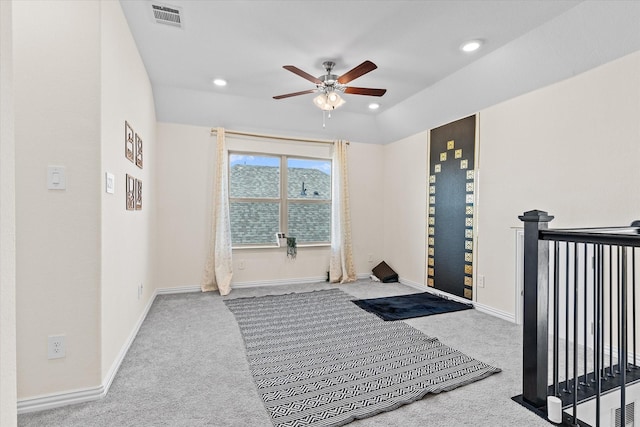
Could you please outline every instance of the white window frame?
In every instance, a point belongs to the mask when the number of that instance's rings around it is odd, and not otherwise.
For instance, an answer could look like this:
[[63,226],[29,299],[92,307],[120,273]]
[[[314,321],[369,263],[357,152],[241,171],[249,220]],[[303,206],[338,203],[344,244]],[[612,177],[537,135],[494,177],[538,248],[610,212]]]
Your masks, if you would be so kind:
[[[280,178],[279,188],[280,197],[276,198],[260,197],[262,198],[238,197],[231,197],[230,192],[228,197],[229,204],[236,202],[245,203],[272,203],[279,202],[280,207],[279,212],[279,232],[288,236],[288,206],[290,201],[296,204],[328,204],[331,208],[333,195],[331,191],[328,199],[289,199],[287,186],[288,180],[288,159],[327,161],[332,165],[332,159],[320,157],[301,156],[292,154],[282,154],[262,152],[228,150],[228,184],[230,189],[231,183],[231,155],[240,155],[279,158]],[[232,242],[232,249],[278,248],[274,234],[274,244],[253,243],[239,244]],[[329,241],[315,242],[297,242],[297,247],[319,247],[331,245],[330,236]],[[330,189],[333,189],[333,173],[331,173]]]

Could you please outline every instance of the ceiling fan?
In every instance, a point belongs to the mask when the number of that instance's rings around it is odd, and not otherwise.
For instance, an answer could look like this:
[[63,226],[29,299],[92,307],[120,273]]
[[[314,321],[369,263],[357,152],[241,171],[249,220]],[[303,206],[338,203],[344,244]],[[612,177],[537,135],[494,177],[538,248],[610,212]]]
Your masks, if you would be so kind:
[[301,95],[313,93],[320,93],[320,95],[314,98],[314,102],[321,110],[330,111],[343,105],[345,101],[340,97],[339,93],[344,93],[358,95],[376,96],[380,97],[386,93],[386,89],[363,88],[359,87],[347,86],[348,83],[357,78],[378,68],[373,62],[367,60],[349,71],[339,76],[331,73],[336,63],[332,61],[326,61],[322,64],[325,69],[326,74],[319,77],[315,77],[292,65],[285,65],[283,68],[308,80],[315,84],[317,88],[275,96],[274,99],[281,99]]

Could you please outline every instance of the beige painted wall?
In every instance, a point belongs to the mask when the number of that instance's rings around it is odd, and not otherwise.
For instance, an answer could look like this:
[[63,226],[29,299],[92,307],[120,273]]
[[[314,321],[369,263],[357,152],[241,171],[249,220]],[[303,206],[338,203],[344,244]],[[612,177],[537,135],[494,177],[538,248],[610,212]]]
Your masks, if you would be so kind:
[[[155,182],[155,113],[150,82],[123,13],[119,2],[103,1],[101,5],[101,149],[100,188],[102,208],[101,239],[101,377],[103,381],[114,367],[114,363],[152,296],[155,287],[153,261],[154,254]],[[143,141],[143,170],[124,157],[124,125],[126,119]],[[126,174],[132,175],[143,182],[143,209],[139,211],[129,211],[125,210]],[[108,194],[105,190],[105,171],[115,175],[115,194]],[[140,284],[143,291],[139,295]]]
[[[158,286],[162,288],[199,285],[208,248],[211,204],[215,157],[215,138],[210,136],[210,128],[164,123],[159,123],[157,132],[158,142],[158,178]],[[373,262],[382,258],[382,210],[372,202],[382,185],[381,173],[383,148],[377,145],[357,143],[350,143],[349,151],[351,195],[352,229],[356,271],[360,274],[369,274]],[[296,261],[288,260],[284,249],[234,249],[234,285],[277,282],[292,280],[325,280],[330,250],[326,247],[300,248]],[[230,136],[228,140],[228,148],[232,150],[285,153],[330,158],[329,145],[278,143],[274,141],[242,139]],[[242,260],[246,268],[240,270],[239,265]]]
[[486,288],[475,289],[479,302],[510,313],[515,313],[515,232],[511,227],[522,226],[517,216],[531,209],[545,210],[556,217],[550,224],[552,228],[567,227],[629,225],[632,220],[640,218],[640,200],[638,189],[640,174],[638,163],[640,156],[640,51],[567,80],[486,109],[480,112],[479,129],[480,140],[479,183],[478,261],[475,273],[485,275]]
[[[637,166],[640,148],[640,52],[633,54],[570,79],[486,109],[479,113],[479,168],[476,243],[477,261],[475,267],[476,276],[485,275],[485,288],[475,288],[476,301],[499,312],[516,314],[516,280],[515,227],[522,226],[517,217],[527,210],[536,209],[546,210],[557,217],[550,226],[563,227],[626,225],[639,217],[640,201],[637,189],[640,179],[640,170]],[[384,206],[384,257],[399,274],[401,279],[423,285],[425,274],[425,234],[428,131],[384,146],[384,190],[388,204]]]
[[[100,104],[100,2],[64,2],[31,1],[13,3],[13,9],[16,156],[17,316],[18,398],[99,385],[99,326],[100,318],[99,294],[100,268]],[[47,165],[65,166],[67,190],[47,190]],[[66,335],[66,358],[47,360],[47,336],[59,334]]]
[[208,213],[211,208],[211,200],[210,183],[213,178],[213,165],[215,161],[215,145],[210,136],[210,128],[174,124],[158,123],[156,128],[157,142],[156,167],[159,172],[156,177],[157,193],[157,286],[161,288],[199,285],[204,266],[204,256],[208,236],[206,229],[209,223]]
[[383,176],[384,201],[380,200],[380,207],[384,212],[384,259],[399,275],[402,281],[421,286],[425,286],[426,228],[427,160],[427,133],[420,133],[383,147],[384,164],[381,172]]
[[15,316],[16,300],[16,280],[15,264],[16,260],[15,233],[15,155],[13,91],[12,32],[12,1],[0,1],[0,8],[0,425],[8,427],[16,426],[16,320]]
[[[154,173],[155,115],[150,83],[118,1],[45,2],[17,2],[14,6],[16,121],[17,262],[18,396],[20,400],[66,391],[92,388],[105,385],[154,291],[153,268],[154,247],[155,177]],[[144,141],[144,169],[140,169],[124,157],[124,120],[129,121]],[[144,190],[143,211],[125,211],[125,176],[126,172],[142,180]],[[47,165],[65,166],[67,190],[46,190]],[[66,336],[66,358],[47,360],[47,335]],[[113,173],[116,179],[115,194],[105,193],[105,171]],[[141,296],[137,287],[142,284]]]

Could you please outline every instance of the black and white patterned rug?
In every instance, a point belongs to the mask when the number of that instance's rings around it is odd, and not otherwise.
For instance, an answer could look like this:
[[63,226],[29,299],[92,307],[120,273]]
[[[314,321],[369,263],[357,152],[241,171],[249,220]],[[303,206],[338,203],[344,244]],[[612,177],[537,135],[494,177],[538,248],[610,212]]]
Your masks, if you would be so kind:
[[249,364],[257,387],[275,427],[310,426],[338,426],[396,408],[422,398],[428,393],[447,391],[484,378],[501,370],[471,358],[460,352],[444,345],[403,322],[387,322],[355,306],[350,300],[354,298],[338,289],[311,292],[225,300],[227,306],[235,316],[244,338]]

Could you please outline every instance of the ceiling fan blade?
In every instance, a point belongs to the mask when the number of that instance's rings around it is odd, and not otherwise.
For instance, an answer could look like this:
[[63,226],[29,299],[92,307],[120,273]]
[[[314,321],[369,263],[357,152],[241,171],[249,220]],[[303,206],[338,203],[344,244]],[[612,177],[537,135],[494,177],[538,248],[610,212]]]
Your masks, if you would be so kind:
[[346,93],[359,95],[378,96],[382,96],[386,93],[386,89],[363,88],[357,87],[346,87],[344,91]]
[[295,96],[307,94],[316,92],[318,90],[316,89],[310,89],[312,90],[308,90],[297,92],[291,93],[275,96],[272,98],[277,99],[281,99]]
[[322,84],[322,81],[316,77],[311,75],[292,65],[284,65],[283,68],[296,74],[316,84]]
[[367,60],[362,63],[344,74],[337,79],[337,82],[341,84],[345,84],[367,73],[376,69],[378,67],[372,62]]

